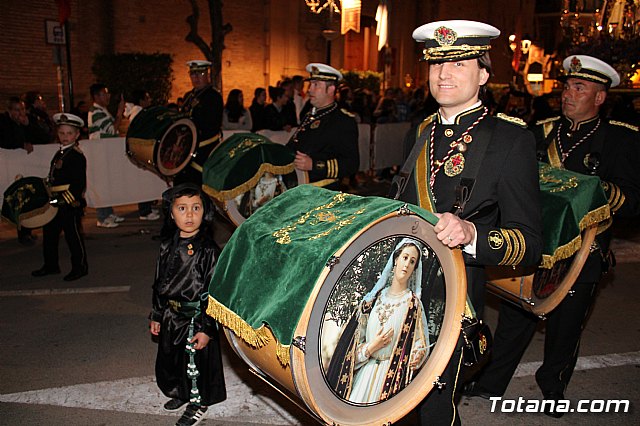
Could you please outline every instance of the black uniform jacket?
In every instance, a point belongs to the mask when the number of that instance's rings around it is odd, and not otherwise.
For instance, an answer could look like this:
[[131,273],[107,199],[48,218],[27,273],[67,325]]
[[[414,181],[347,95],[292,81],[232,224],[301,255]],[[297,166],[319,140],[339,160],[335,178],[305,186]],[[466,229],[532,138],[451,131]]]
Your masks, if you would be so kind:
[[86,158],[76,143],[74,146],[66,148],[57,152],[52,159],[50,166],[50,172],[48,178],[48,182],[54,197],[58,200],[59,206],[64,206],[76,208],[81,208],[86,206],[84,195],[86,188]]
[[[437,168],[435,160],[442,160],[450,150],[452,142],[461,137],[465,131],[481,117],[485,108],[480,106],[459,114],[454,125],[443,125],[438,114],[430,116],[418,126],[415,137],[407,137],[404,156],[407,156],[417,137],[426,137],[426,141],[417,160],[402,199],[432,211],[442,213],[451,211],[456,199],[456,189],[462,177],[474,179],[466,175],[475,163],[480,162],[471,195],[460,217],[473,223],[477,231],[476,257],[465,256],[465,263],[472,265],[535,265],[539,263],[542,247],[539,181],[534,138],[521,121],[505,116],[494,117],[487,115],[469,132],[471,139],[463,153],[465,164],[461,173],[451,177],[444,173],[445,165],[435,174],[434,188],[430,190],[429,182],[431,171]],[[451,154],[456,155],[459,151],[454,148]],[[431,134],[434,124],[433,141]]]
[[209,85],[201,89],[194,89],[186,93],[184,97],[185,101],[181,111],[189,113],[197,129],[199,142],[213,137],[219,133],[222,125],[223,102],[222,97],[219,92]]
[[297,131],[286,145],[297,151],[300,151],[310,156],[313,162],[309,177],[311,182],[318,182],[327,179],[334,181],[353,174],[357,172],[359,167],[358,134],[357,124],[352,114],[338,108],[335,102],[325,108],[319,109],[306,115]]
[[[640,133],[637,127],[625,123],[603,119],[597,116],[583,122],[578,123],[575,131],[571,131],[573,122],[565,116],[540,121],[533,129],[541,159],[557,167],[562,167],[578,173],[596,175],[601,178],[611,209],[615,216],[632,217],[640,214],[640,180],[638,170],[640,166]],[[562,153],[568,154],[563,162]]]

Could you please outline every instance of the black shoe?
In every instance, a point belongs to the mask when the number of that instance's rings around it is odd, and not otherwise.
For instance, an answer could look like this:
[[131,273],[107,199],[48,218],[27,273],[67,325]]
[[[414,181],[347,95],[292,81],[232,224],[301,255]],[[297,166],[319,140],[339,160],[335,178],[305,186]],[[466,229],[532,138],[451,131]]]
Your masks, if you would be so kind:
[[76,280],[88,274],[88,270],[89,269],[85,268],[83,269],[79,269],[73,270],[62,279],[65,281],[71,281]]
[[208,408],[207,406],[197,406],[193,404],[189,404],[181,418],[180,418],[176,424],[176,426],[192,426],[196,425],[201,422]]
[[172,398],[164,404],[163,409],[166,411],[170,412],[174,412],[178,410],[184,405],[188,402],[184,401],[177,398]]
[[566,413],[556,411],[558,401],[565,399],[563,393],[553,392],[543,392],[544,400],[549,401],[555,401],[552,409],[549,405],[551,404],[545,404],[544,413],[545,415],[556,418],[560,418]]
[[477,382],[473,381],[466,384],[463,391],[463,395],[467,397],[478,397],[489,400],[492,397],[499,397],[503,396],[489,391],[481,387]]
[[49,275],[58,274],[61,272],[59,268],[52,268],[45,266],[44,266],[39,269],[31,272],[32,276],[37,277],[39,277]]

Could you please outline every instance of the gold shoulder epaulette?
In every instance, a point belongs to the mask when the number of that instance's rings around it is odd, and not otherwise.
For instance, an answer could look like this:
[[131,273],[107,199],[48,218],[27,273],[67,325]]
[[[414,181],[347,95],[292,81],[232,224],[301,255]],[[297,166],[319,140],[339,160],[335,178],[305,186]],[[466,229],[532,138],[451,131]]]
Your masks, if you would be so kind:
[[499,113],[495,116],[500,119],[519,126],[524,127],[526,128],[527,126],[526,122],[519,118],[510,116],[502,113]]
[[562,117],[558,116],[554,116],[556,117],[552,117],[540,120],[535,123],[537,125],[541,125],[559,120]]
[[609,120],[609,122],[611,125],[622,126],[620,127],[625,127],[632,130],[637,132],[640,131],[639,127],[637,126],[632,125],[628,123],[618,121],[614,120]]
[[434,113],[423,120],[424,121],[420,123],[419,128],[420,133],[429,125],[431,124],[436,117],[438,113]]
[[356,117],[354,116],[356,115],[343,108],[341,108],[341,111],[346,115],[352,118]]

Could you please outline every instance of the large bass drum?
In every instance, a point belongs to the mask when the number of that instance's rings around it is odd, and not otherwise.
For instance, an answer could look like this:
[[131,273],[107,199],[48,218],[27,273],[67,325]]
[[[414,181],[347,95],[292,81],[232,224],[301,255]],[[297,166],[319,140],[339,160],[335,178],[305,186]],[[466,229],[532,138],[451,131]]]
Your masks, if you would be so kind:
[[183,114],[162,106],[157,106],[140,111],[131,123],[127,132],[126,141],[126,154],[133,163],[140,167],[148,169],[161,176],[173,176],[181,171],[190,162],[197,147],[197,135],[196,128],[193,122]]
[[[257,374],[290,398],[320,423],[347,425],[378,425],[396,422],[412,410],[433,388],[450,359],[459,337],[462,316],[465,311],[466,281],[463,259],[459,250],[451,250],[437,240],[433,226],[437,219],[427,211],[392,200],[375,197],[361,197],[303,185],[284,193],[259,210],[238,227],[221,254],[209,288],[208,314],[220,322],[233,349]],[[385,335],[384,340],[374,341],[378,335]]]
[[3,197],[2,212],[2,217],[6,220],[20,227],[35,228],[42,227],[51,221],[57,214],[58,208],[51,204],[52,197],[48,186],[43,178],[31,176],[19,178],[8,187],[4,193]]
[[541,162],[539,166],[544,244],[542,261],[539,267],[526,268],[520,267],[487,267],[487,286],[488,290],[534,314],[543,317],[557,307],[570,291],[581,271],[589,254],[596,235],[606,229],[610,223],[610,212],[608,203],[598,177],[584,175],[554,168],[547,164]]
[[217,206],[234,225],[238,226],[273,198],[298,185],[308,183],[308,174],[294,167],[295,152],[284,146],[274,143],[264,136],[252,133],[236,133],[225,139],[210,155],[203,167],[203,188],[214,200]]

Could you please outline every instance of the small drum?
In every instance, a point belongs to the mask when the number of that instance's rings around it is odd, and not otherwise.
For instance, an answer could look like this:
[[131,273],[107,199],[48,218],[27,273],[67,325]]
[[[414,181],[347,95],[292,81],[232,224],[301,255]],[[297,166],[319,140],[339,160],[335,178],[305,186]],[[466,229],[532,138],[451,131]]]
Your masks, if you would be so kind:
[[[395,200],[351,195],[303,184],[286,192],[260,209],[239,226],[221,253],[209,289],[208,313],[223,325],[231,346],[255,373],[291,399],[321,423],[347,425],[376,425],[392,423],[406,415],[430,392],[446,367],[458,341],[462,316],[465,311],[466,277],[461,251],[449,249],[437,240],[433,227],[437,219],[427,211]],[[379,333],[384,339],[373,343]]]
[[216,204],[231,221],[237,227],[256,211],[275,197],[300,184],[308,183],[308,174],[294,168],[295,152],[284,146],[274,143],[262,135],[250,133],[235,133],[223,141],[208,158],[203,168],[203,188],[215,200]]
[[539,168],[544,242],[542,263],[538,268],[508,267],[487,267],[487,288],[495,294],[515,303],[533,314],[543,317],[556,308],[568,293],[579,275],[590,252],[591,247],[597,233],[602,232],[610,223],[610,212],[608,203],[598,177],[584,175],[554,168],[541,162]]
[[184,115],[162,106],[141,110],[131,123],[126,136],[126,154],[134,164],[152,171],[162,176],[173,176],[181,171],[190,162],[197,147],[197,132],[194,123]]
[[39,177],[25,177],[17,180],[8,187],[4,194],[4,198],[2,208],[2,217],[14,224],[20,227],[35,228],[42,227],[51,221],[56,216],[58,209],[50,203],[51,199],[51,194],[45,180]]

